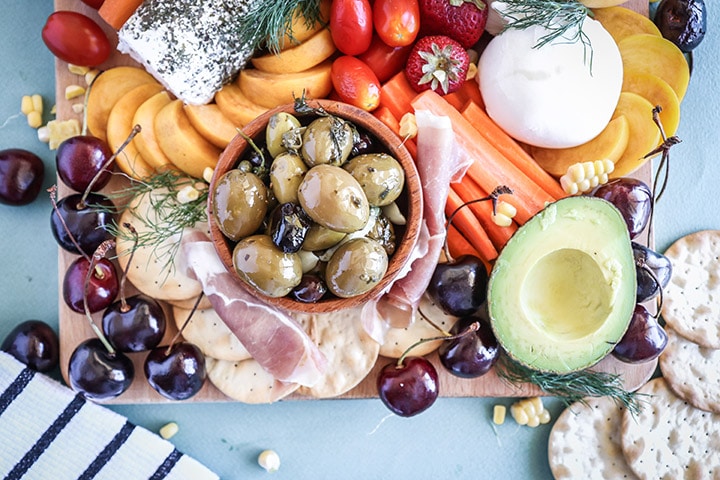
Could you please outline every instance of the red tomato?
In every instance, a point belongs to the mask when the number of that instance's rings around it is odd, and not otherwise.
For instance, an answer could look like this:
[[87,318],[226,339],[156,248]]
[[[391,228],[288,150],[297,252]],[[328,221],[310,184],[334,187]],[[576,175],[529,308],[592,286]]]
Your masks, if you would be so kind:
[[379,36],[374,35],[370,47],[363,53],[357,57],[366,63],[374,72],[381,83],[383,83],[402,70],[403,70],[409,54],[412,49],[412,45],[400,47],[391,47],[381,40]]
[[104,0],[82,0],[83,3],[97,10],[101,7],[104,2]]
[[333,0],[331,4],[329,24],[333,40],[338,50],[347,55],[357,55],[365,51],[370,46],[373,31],[372,20],[372,8],[368,0]]
[[69,63],[82,66],[96,66],[106,61],[111,52],[110,43],[105,33],[97,23],[85,15],[70,11],[58,11],[50,14],[42,31],[42,39],[51,52],[60,59]]
[[420,26],[420,14],[419,5],[417,0],[375,0],[373,7],[373,21],[375,30],[383,41],[390,46],[396,47],[405,46],[412,44],[416,38],[418,34]]
[[367,111],[371,111],[378,107],[380,100],[380,91],[381,85],[373,71],[367,64],[355,57],[349,56],[341,56],[334,60],[331,69],[331,77],[335,91],[342,101],[363,109]]

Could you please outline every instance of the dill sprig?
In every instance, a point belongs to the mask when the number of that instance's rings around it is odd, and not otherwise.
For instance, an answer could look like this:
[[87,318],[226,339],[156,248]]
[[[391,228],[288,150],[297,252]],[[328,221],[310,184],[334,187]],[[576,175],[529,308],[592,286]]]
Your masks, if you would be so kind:
[[253,39],[257,42],[255,48],[264,48],[273,53],[277,53],[283,48],[282,40],[286,32],[293,39],[292,28],[293,17],[296,11],[303,16],[307,27],[311,27],[323,19],[320,8],[320,0],[281,0],[272,2],[262,1],[253,1],[243,19],[238,34],[244,38]]
[[503,0],[502,15],[507,22],[503,30],[512,29],[524,29],[534,26],[540,26],[546,29],[547,33],[539,38],[535,48],[540,48],[560,38],[568,43],[582,42],[584,49],[584,60],[587,64],[589,54],[589,64],[592,65],[592,47],[589,37],[583,32],[582,27],[585,18],[591,14],[591,10],[576,0]]
[[625,389],[622,383],[620,375],[611,373],[586,370],[564,374],[545,372],[538,371],[522,365],[503,355],[498,363],[496,370],[499,377],[511,385],[530,383],[536,385],[544,392],[558,397],[568,406],[576,402],[586,404],[587,397],[597,397],[608,396],[619,405],[623,406],[633,415],[637,415],[640,411],[639,394]]

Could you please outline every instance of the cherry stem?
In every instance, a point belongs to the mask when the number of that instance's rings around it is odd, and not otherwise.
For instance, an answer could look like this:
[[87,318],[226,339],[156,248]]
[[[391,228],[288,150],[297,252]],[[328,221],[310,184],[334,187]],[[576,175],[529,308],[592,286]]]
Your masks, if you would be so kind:
[[448,332],[443,329],[433,321],[418,307],[418,312],[422,318],[422,319],[428,323],[434,328],[441,333],[446,336],[451,336]]
[[411,350],[420,345],[427,342],[441,340],[453,340],[474,332],[478,330],[480,326],[478,321],[472,323],[465,329],[457,334],[453,335],[448,334],[440,336],[420,339],[409,347],[403,353],[398,359],[396,366],[396,368],[402,368],[404,360],[411,351]]
[[56,200],[57,192],[57,185],[53,185],[47,189],[50,199],[51,203],[64,230],[67,234],[75,247],[78,251],[87,261],[91,260],[89,256],[82,249],[77,241],[75,237],[70,230],[65,220],[59,211]]
[[115,247],[115,242],[111,240],[106,240],[98,246],[89,262],[90,262],[84,283],[83,292],[83,304],[85,316],[87,318],[92,329],[110,355],[115,355],[116,352],[101,330],[94,321],[90,312],[88,302],[88,290],[91,276],[93,275],[97,262],[103,258],[104,258],[108,251]]
[[166,356],[170,354],[172,347],[178,340],[183,331],[189,323],[197,309],[204,295],[205,294],[201,292],[194,304],[188,316],[183,323],[180,328],[177,332],[172,338],[167,348],[166,352]]
[[120,305],[120,311],[124,313],[128,312],[130,309],[126,301],[125,288],[127,278],[130,266],[134,257],[135,251],[136,251],[139,238],[137,231],[130,223],[124,221],[123,226],[130,231],[134,239],[134,244],[132,249],[130,249],[130,256],[123,272],[123,274],[120,280],[119,290],[121,307]]
[[663,289],[661,284],[657,276],[653,270],[648,266],[644,260],[637,260],[636,263],[636,268],[639,268],[648,273],[656,284],[659,291],[658,300],[656,304],[656,312],[652,315],[654,319],[658,319],[661,313],[662,307],[664,302]]
[[92,192],[92,188],[97,182],[102,175],[117,157],[127,146],[142,129],[140,125],[136,124],[133,128],[128,136],[125,140],[111,156],[107,160],[98,171],[91,180],[83,194],[80,201],[80,206],[84,207],[88,196]]

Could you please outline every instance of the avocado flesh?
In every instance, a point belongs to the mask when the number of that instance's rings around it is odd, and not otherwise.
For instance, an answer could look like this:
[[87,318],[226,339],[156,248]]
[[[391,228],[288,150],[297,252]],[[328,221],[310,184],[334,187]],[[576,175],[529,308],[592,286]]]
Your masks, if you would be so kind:
[[627,227],[619,211],[610,203],[597,197],[567,197],[549,205],[520,228],[503,249],[492,270],[488,290],[489,311],[493,330],[499,342],[511,358],[535,370],[562,373],[568,373],[592,366],[608,354],[622,337],[627,329],[635,306],[636,274],[631,244]]

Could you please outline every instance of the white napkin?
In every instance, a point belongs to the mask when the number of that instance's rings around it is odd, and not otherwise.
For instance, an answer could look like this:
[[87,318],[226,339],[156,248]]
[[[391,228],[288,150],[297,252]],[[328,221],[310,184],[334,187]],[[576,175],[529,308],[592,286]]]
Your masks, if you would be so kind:
[[219,477],[194,459],[176,450],[172,443],[145,429],[131,423],[123,416],[90,401],[50,378],[27,368],[10,355],[0,351],[0,477],[5,479],[44,480],[86,479],[119,480],[150,479],[187,480],[215,480]]

